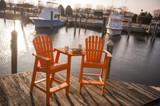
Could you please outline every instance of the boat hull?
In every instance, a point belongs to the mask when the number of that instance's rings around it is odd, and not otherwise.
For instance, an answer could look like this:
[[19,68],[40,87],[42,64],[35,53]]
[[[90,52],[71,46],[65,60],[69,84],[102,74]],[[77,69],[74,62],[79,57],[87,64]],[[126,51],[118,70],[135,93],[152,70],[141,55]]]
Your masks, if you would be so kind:
[[[34,19],[32,19],[35,25],[35,27],[51,27],[51,22],[52,21],[48,20]],[[60,26],[64,25],[65,23],[65,21],[59,20],[59,24],[58,24],[58,20],[53,20],[52,23],[53,27],[57,27],[59,25]]]
[[122,31],[122,29],[115,29],[107,28],[107,33],[111,35],[121,35]]

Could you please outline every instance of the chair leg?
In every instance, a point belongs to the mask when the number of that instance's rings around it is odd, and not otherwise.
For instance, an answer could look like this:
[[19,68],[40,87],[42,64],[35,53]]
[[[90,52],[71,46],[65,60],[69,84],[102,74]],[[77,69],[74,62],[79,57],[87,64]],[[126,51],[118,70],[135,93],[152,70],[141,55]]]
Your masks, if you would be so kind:
[[30,89],[30,94],[31,94],[33,90],[34,84],[36,77],[37,70],[38,60],[39,59],[35,58],[34,69],[32,76],[31,86]]
[[50,105],[50,75],[47,71],[46,76],[46,104],[49,105]]
[[82,56],[81,63],[80,71],[79,78],[79,83],[81,78],[82,80],[83,75],[83,68],[84,56]]
[[30,90],[30,94],[31,94],[33,90],[34,84],[36,77],[36,70],[34,70],[32,76],[32,78]]
[[106,80],[107,76],[108,68],[105,68],[105,72],[103,80],[104,84],[102,87],[102,95],[104,95],[105,86],[106,84]]
[[103,69],[101,69],[101,73],[100,76],[102,79],[103,73]]
[[102,95],[104,95],[105,85],[103,85],[102,88]]
[[50,86],[52,86],[53,81],[55,74],[54,72],[52,75],[52,77],[50,82]]
[[[67,69],[66,82],[69,86],[70,75],[69,74],[69,69]],[[66,95],[70,94],[69,93],[69,87],[70,86],[66,87]]]
[[68,87],[66,87],[66,95],[70,94],[69,93],[70,80],[70,75],[71,63],[71,56],[68,56],[68,65],[66,78],[66,82],[68,85]]
[[83,85],[82,83],[83,75],[83,63],[81,63],[80,73],[79,80],[80,83],[79,94],[81,94],[81,90]]
[[80,83],[79,94],[81,94],[81,91],[83,84]]

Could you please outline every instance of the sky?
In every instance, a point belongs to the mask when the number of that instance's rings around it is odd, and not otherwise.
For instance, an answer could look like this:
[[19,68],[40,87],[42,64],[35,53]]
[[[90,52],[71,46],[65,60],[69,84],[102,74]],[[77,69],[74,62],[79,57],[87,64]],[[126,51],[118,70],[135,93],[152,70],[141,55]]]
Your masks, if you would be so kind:
[[[142,8],[145,13],[146,11],[151,13],[152,15],[153,10],[158,9],[160,9],[160,0],[58,0],[59,4],[61,4],[65,7],[64,8],[68,5],[70,5],[73,9],[77,5],[82,8],[86,7],[86,4],[91,4],[92,6],[92,8],[96,8],[97,6],[98,5],[103,7],[106,8],[109,6],[113,5],[115,7],[125,6],[128,7],[128,10],[134,13],[139,14],[141,11]],[[35,4],[38,4],[38,0],[24,0],[26,2],[31,2]],[[7,0],[5,1],[10,1],[14,2],[23,1],[23,0]],[[42,1],[41,3],[45,4],[46,1],[50,1],[48,0],[39,0]]]

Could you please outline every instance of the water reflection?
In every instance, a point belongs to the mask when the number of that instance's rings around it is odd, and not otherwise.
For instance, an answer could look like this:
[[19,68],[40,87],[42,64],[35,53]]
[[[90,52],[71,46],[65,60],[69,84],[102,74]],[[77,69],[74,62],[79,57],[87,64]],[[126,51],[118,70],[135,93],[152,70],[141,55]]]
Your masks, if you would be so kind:
[[[136,34],[133,35],[131,34],[128,39],[126,35],[117,36],[105,35],[104,38],[106,41],[111,40],[114,42],[113,53],[110,78],[113,80],[117,80],[134,82],[139,83],[153,85],[160,85],[159,80],[160,82],[160,76],[159,78],[160,73],[159,69],[160,61],[160,52],[159,54],[160,48],[159,49],[160,42],[160,38],[156,38],[155,42],[150,42],[150,38],[146,35]],[[99,32],[87,29],[88,30],[81,28],[74,28],[76,29],[69,27],[62,27],[58,29],[54,28],[52,34],[50,30],[51,29],[39,29],[35,30],[35,28],[33,24],[27,24],[22,30],[20,21],[16,20],[15,23],[15,28],[18,33],[18,72],[21,72],[32,71],[34,62],[34,57],[30,53],[35,52],[33,46],[32,41],[34,37],[40,34],[44,34],[49,36],[52,38],[53,42],[53,47],[62,47],[66,46],[73,47],[78,47],[78,44],[82,44],[83,48],[85,45],[85,38],[91,35],[96,35],[101,36],[103,35]],[[0,71],[1,69],[0,74],[3,75],[10,74],[11,72],[11,67],[10,69],[11,63],[11,54],[10,47],[11,33],[14,29],[14,21],[12,20],[6,20],[6,24],[5,24],[3,19],[0,19],[0,24],[1,22],[0,29],[0,66],[1,64]],[[79,74],[80,65],[81,57],[76,57],[72,58],[72,68],[71,73],[74,74]],[[65,56],[61,56],[61,62],[65,61],[66,57]],[[89,71],[93,71],[91,68],[90,70],[86,70]],[[106,49],[106,45],[105,48],[103,49]]]

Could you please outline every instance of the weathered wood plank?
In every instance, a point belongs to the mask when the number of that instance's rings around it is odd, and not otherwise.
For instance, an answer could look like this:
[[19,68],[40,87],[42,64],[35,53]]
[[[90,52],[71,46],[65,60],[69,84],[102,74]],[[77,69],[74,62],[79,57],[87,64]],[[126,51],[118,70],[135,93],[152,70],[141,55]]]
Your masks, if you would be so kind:
[[[41,91],[38,89],[34,87],[32,95],[33,96],[34,104],[36,102],[39,104],[36,106],[45,106],[46,104],[45,103],[45,99],[46,95]],[[25,81],[26,79],[26,84],[27,84],[30,90],[31,79],[32,77],[32,73],[26,73],[28,74],[24,74],[25,79],[24,77]]]
[[7,94],[6,92],[7,92],[2,82],[1,81],[1,77],[0,80],[0,106],[14,106],[14,105],[11,99]]
[[[70,80],[69,96],[65,96],[65,89],[61,90],[57,92],[52,95],[50,101],[51,101],[51,105],[55,106],[64,105],[72,105],[70,106],[78,105],[82,105],[86,106],[95,105],[120,106],[124,105],[135,106],[142,105],[151,101],[155,100],[160,97],[160,92],[148,86],[137,84],[118,81],[115,81],[107,80],[105,94],[103,97],[101,94],[102,90],[101,86],[85,85],[82,88],[82,93],[80,96],[79,91],[79,76],[77,75],[71,75]],[[27,73],[23,73],[0,77],[0,106],[11,106],[24,105],[28,106],[32,105],[39,106],[45,106],[46,96],[43,92],[34,87],[32,95],[31,97],[30,92],[29,94],[32,74],[32,72],[25,72]],[[66,78],[66,74],[62,73],[56,73],[55,78],[63,82],[65,82]],[[41,79],[45,77],[45,74],[38,73],[36,80],[37,79]],[[95,78],[91,77],[84,77],[85,80],[95,80]],[[46,86],[45,82],[39,84],[40,86],[45,87],[47,87]],[[58,85],[57,84],[57,83],[53,82],[52,86]]]
[[[19,84],[15,84],[9,75],[8,77],[3,77],[1,80],[4,85],[4,86],[7,91],[6,93],[7,93],[9,97],[11,97],[12,100],[15,106],[20,105],[30,105],[25,101],[21,101],[25,99],[25,97],[23,96],[24,95],[20,93],[24,93],[20,91],[19,93]],[[17,75],[15,74],[13,75],[11,76],[13,77]]]
[[133,93],[129,90],[124,87],[116,81],[117,82],[109,81],[109,84],[107,81],[107,85],[109,86],[107,86],[109,91],[114,93],[112,94],[115,94],[115,97],[118,96],[117,100],[118,99],[120,95],[120,98],[123,97],[122,99],[123,101],[123,98],[127,100],[127,101],[132,103],[133,104],[139,104],[139,105],[144,103],[138,98],[137,100],[137,97],[135,97],[134,93]]
[[[25,73],[20,73],[19,76],[20,77],[19,81],[22,81],[25,88],[24,89],[25,94],[26,94],[29,99],[29,100],[31,103],[31,104],[36,106],[39,105],[37,100],[32,97],[34,96],[30,95],[29,91],[30,93],[30,85],[31,81],[30,83],[29,80],[27,78]],[[30,75],[30,74],[29,73],[29,75]]]

